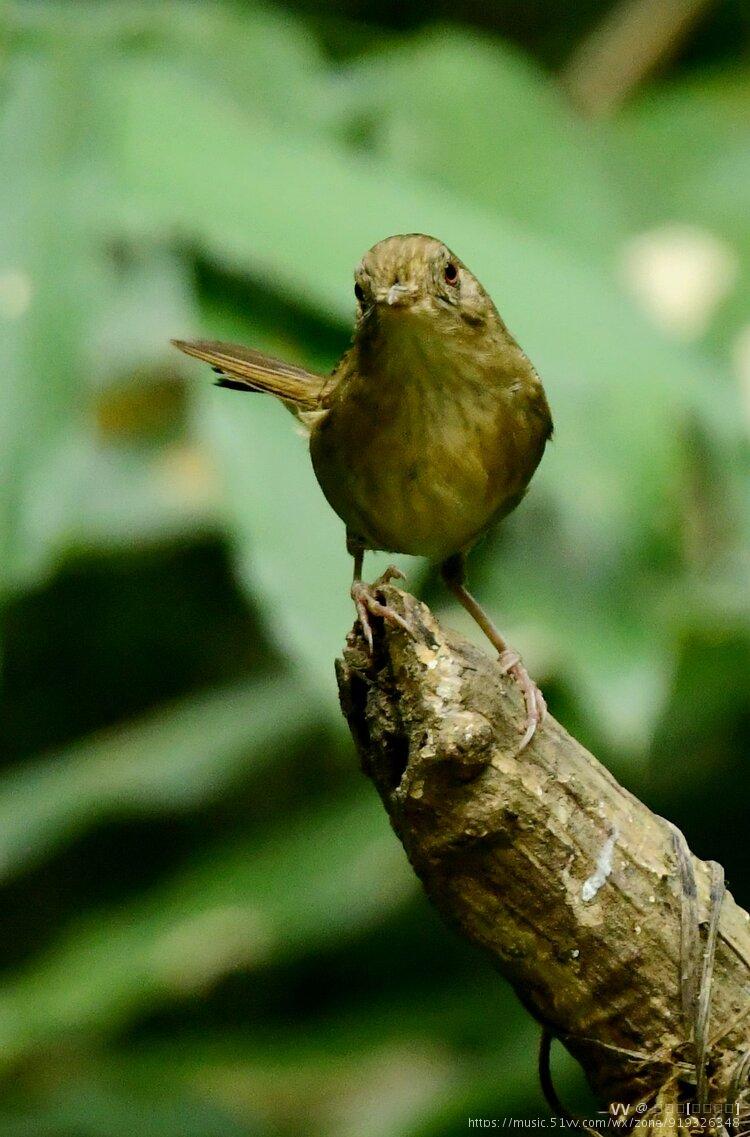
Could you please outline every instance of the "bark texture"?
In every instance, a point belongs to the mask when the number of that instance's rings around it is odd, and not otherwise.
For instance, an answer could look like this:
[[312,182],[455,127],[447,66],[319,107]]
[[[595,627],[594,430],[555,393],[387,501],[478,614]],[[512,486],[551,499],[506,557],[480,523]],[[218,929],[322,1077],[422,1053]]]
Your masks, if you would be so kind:
[[[703,957],[711,952],[710,895],[719,867],[693,857],[677,840],[676,830],[624,789],[598,761],[549,716],[526,751],[517,753],[524,708],[516,687],[483,652],[459,636],[443,629],[425,605],[388,584],[382,597],[409,621],[415,636],[377,620],[375,650],[372,659],[355,629],[337,666],[341,701],[366,773],[376,787],[412,865],[433,902],[454,929],[488,953],[530,1012],[578,1058],[601,1102],[646,1103],[651,1110],[668,1111],[696,1094],[696,1006],[709,997],[704,1090],[712,1103],[744,1098],[747,1074],[742,1060],[750,1050],[750,923],[728,892],[720,902],[713,966]],[[690,975],[690,936],[699,964]],[[694,877],[694,895],[685,884],[685,872]]]

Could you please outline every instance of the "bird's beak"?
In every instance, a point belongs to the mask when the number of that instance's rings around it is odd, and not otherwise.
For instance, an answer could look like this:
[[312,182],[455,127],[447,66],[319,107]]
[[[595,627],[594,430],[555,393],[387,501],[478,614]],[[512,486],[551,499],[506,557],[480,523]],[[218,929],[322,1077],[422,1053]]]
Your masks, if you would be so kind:
[[403,307],[412,304],[416,298],[417,290],[415,286],[410,284],[395,283],[383,293],[383,298],[389,307]]

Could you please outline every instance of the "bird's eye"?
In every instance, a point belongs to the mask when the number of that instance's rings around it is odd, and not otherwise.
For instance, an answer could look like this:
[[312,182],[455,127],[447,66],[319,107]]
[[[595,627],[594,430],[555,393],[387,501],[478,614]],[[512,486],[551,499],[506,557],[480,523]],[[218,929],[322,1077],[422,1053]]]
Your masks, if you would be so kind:
[[456,284],[458,277],[458,269],[455,263],[450,260],[446,265],[444,271],[444,278],[447,283],[452,285]]
[[358,302],[362,303],[364,301],[365,297],[364,291],[359,282],[355,282],[354,289],[355,296]]

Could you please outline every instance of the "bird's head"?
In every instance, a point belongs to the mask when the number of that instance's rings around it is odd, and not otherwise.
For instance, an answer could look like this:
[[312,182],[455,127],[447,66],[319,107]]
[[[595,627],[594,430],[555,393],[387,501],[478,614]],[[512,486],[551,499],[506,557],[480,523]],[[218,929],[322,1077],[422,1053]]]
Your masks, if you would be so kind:
[[467,267],[439,240],[425,234],[395,235],[381,241],[367,252],[355,271],[354,290],[358,305],[357,322],[361,331],[375,323],[384,330],[389,326],[431,324],[445,331],[482,327],[497,314],[491,299]]

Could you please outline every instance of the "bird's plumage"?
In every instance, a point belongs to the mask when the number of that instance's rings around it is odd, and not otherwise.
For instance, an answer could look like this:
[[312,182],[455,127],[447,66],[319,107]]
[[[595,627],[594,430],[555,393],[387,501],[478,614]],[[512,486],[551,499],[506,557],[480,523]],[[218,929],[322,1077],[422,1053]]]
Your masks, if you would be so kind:
[[216,385],[233,389],[269,393],[303,411],[314,410],[319,405],[321,394],[327,382],[325,378],[302,367],[275,358],[255,349],[220,341],[200,340],[188,341],[173,339],[172,344],[185,353],[209,364],[220,377]]

